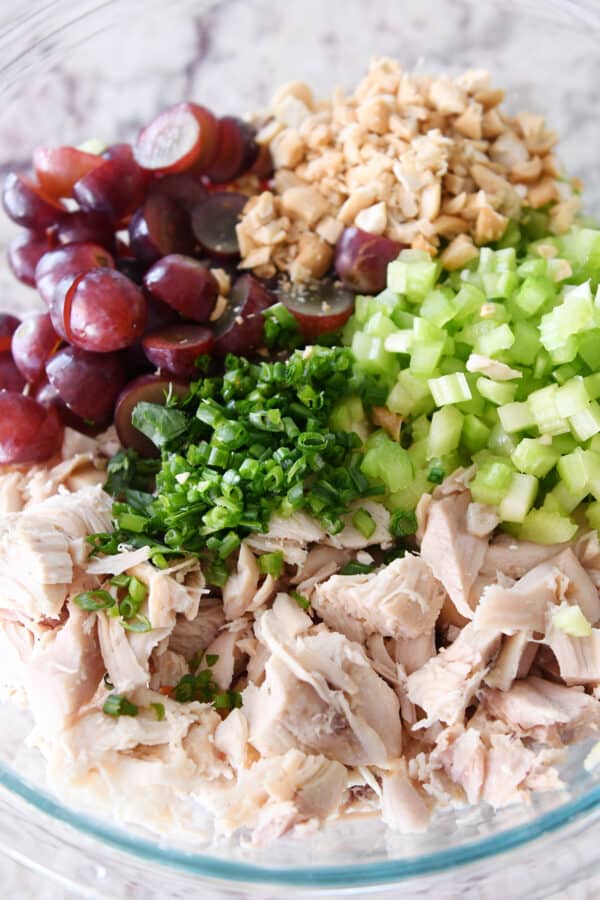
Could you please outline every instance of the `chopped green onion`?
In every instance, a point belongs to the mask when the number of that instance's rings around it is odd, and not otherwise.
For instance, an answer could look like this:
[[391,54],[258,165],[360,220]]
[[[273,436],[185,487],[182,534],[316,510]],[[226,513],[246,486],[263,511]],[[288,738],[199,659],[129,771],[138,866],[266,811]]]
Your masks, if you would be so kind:
[[414,534],[417,529],[417,521],[415,513],[411,510],[403,509],[396,509],[392,514],[389,527],[391,534],[399,538],[406,537]]
[[280,577],[283,571],[284,563],[282,551],[274,551],[274,552],[263,554],[258,557],[258,566],[259,570],[262,574],[269,575],[276,579]]
[[366,510],[361,508],[355,512],[352,518],[352,525],[367,539],[371,538],[376,529],[376,524],[371,514]]
[[368,565],[360,563],[356,561],[350,561],[340,569],[339,574],[343,576],[349,576],[367,574],[373,571],[373,565]]
[[307,610],[310,608],[310,600],[299,593],[295,591],[291,591],[290,595],[295,601],[302,609]]
[[149,704],[154,711],[155,715],[157,721],[163,721],[165,718],[165,707],[163,703],[155,702]]
[[92,590],[78,594],[73,598],[73,602],[81,609],[87,611],[96,611],[110,608],[114,606],[116,602],[114,597],[105,590]]
[[112,717],[119,717],[122,715],[134,717],[138,715],[139,710],[137,706],[128,700],[124,695],[118,694],[111,694],[106,700],[103,706],[103,712]]

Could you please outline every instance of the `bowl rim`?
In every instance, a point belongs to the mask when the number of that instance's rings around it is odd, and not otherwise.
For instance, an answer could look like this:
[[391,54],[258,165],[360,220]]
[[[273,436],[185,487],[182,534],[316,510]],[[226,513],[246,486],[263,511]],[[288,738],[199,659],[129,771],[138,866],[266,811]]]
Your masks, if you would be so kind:
[[463,845],[407,859],[395,859],[361,864],[270,869],[264,866],[216,858],[205,854],[165,847],[144,837],[136,836],[93,817],[64,805],[44,790],[39,789],[15,773],[10,766],[0,762],[0,786],[43,814],[72,828],[87,837],[98,840],[104,845],[135,856],[139,861],[222,883],[226,881],[241,884],[320,889],[371,887],[402,883],[411,879],[448,873],[466,865],[477,863],[525,846],[537,839],[553,834],[566,825],[580,823],[583,817],[600,808],[600,783],[580,797],[566,802],[540,815],[533,821],[508,828],[497,834],[468,842]]

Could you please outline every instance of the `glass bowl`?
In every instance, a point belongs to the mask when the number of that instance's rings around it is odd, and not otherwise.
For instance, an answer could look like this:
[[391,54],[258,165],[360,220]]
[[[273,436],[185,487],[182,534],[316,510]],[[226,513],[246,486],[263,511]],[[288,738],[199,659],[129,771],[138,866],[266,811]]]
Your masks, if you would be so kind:
[[[599,68],[598,35],[600,12],[593,0],[430,0],[365,3],[361,0],[289,0],[281,4],[268,0],[170,0],[61,0],[35,4],[15,0],[0,15],[1,83],[0,162],[3,172],[26,166],[34,145],[79,142],[94,137],[109,141],[128,138],[159,108],[182,99],[197,99],[221,113],[243,113],[264,105],[273,89],[286,80],[303,79],[321,93],[338,84],[353,86],[374,54],[395,56],[408,68],[454,72],[470,67],[490,68],[496,84],[508,88],[508,109],[526,108],[546,115],[561,137],[559,153],[569,173],[585,180],[587,212],[600,210],[600,168],[596,165],[600,120],[595,116]],[[158,837],[132,825],[110,822],[93,809],[79,809],[45,782],[43,759],[24,742],[31,725],[27,715],[6,704],[0,706],[0,844],[12,857],[56,878],[80,896],[126,898],[237,896],[280,897],[283,886],[290,897],[311,893],[420,897],[436,889],[443,897],[547,896],[554,891],[564,898],[567,887],[599,870],[600,854],[593,836],[600,819],[600,772],[586,772],[582,764],[587,747],[574,748],[563,770],[565,788],[559,792],[537,796],[529,805],[493,813],[486,807],[441,813],[425,835],[409,836],[390,833],[376,819],[330,824],[323,832],[300,841],[287,839],[258,850],[240,838],[218,841],[199,836]],[[0,265],[0,310],[18,312],[37,305],[35,293],[15,282],[3,261]],[[4,217],[0,217],[0,243],[4,244],[16,230]]]

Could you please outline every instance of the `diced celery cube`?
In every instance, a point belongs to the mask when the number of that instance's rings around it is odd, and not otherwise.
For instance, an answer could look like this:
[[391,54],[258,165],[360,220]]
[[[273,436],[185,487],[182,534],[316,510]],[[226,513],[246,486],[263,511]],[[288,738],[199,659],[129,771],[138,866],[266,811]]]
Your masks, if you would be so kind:
[[393,321],[381,311],[376,311],[367,321],[363,329],[365,333],[385,340],[388,336],[397,331],[397,329]]
[[575,376],[566,382],[555,391],[555,401],[557,410],[560,416],[565,417],[569,417],[586,409],[589,405],[590,401],[584,381],[581,376]]
[[534,476],[520,473],[514,473],[508,491],[502,499],[499,505],[498,512],[501,520],[509,522],[523,522],[527,514],[533,505],[537,494],[538,486],[538,480]]
[[561,515],[569,515],[582,501],[588,493],[587,487],[576,493],[571,493],[564,482],[560,481],[546,496],[544,502],[544,508],[551,512],[559,513]]
[[544,444],[539,439],[523,438],[511,455],[512,462],[520,472],[542,478],[555,466],[559,458],[558,452],[550,445]]
[[585,451],[578,447],[573,453],[560,457],[557,463],[557,470],[560,477],[564,482],[567,488],[571,493],[576,494],[587,489],[588,484],[588,480],[585,462]]
[[390,510],[401,509],[406,509],[410,510],[415,509],[423,494],[429,493],[433,489],[434,485],[428,481],[427,473],[424,469],[420,469],[415,472],[413,479],[409,485],[401,491],[390,494],[384,501]]
[[600,501],[596,501],[589,504],[586,509],[586,517],[591,527],[600,533]]
[[491,331],[487,334],[481,336],[477,342],[476,346],[478,351],[483,355],[492,357],[501,351],[510,349],[514,341],[514,335],[510,327],[506,324],[502,324]]
[[594,328],[580,335],[578,339],[578,353],[581,358],[594,372],[600,369],[600,328]]
[[526,279],[530,276],[537,278],[543,278],[547,275],[548,269],[546,259],[542,258],[527,258],[518,265],[517,272],[521,278]]
[[596,399],[600,397],[600,371],[586,377],[584,377],[584,381],[589,398],[592,400]]
[[477,287],[467,283],[462,286],[456,295],[454,300],[456,311],[452,322],[462,323],[466,322],[471,316],[478,314],[481,307],[486,301],[486,295]]
[[516,532],[521,539],[543,544],[563,543],[572,539],[577,531],[577,526],[570,518],[542,509],[531,509]]
[[489,299],[498,298],[507,298],[512,296],[516,290],[519,284],[519,279],[515,271],[497,271],[483,274],[483,288],[486,295]]
[[433,413],[428,439],[428,459],[443,456],[455,450],[459,445],[464,418],[461,412],[452,406],[446,406]]
[[411,350],[410,370],[417,375],[428,376],[432,376],[435,372],[442,355],[444,348],[444,342],[438,342],[414,344]]
[[492,452],[500,456],[510,457],[517,446],[517,440],[511,435],[506,433],[499,422],[495,422],[491,430],[488,440],[487,446]]
[[455,373],[428,380],[429,389],[437,406],[443,406],[462,402],[471,399],[472,393],[466,377],[461,371]]
[[553,371],[552,376],[555,382],[561,386],[565,384],[570,380],[578,376],[579,374],[579,369],[574,363],[568,363],[558,367]]
[[415,376],[406,369],[399,373],[397,382],[388,396],[386,404],[392,411],[404,416],[415,415],[429,412],[434,406],[433,399],[426,380]]
[[429,433],[431,423],[426,415],[421,415],[414,420],[411,425],[411,434],[414,441],[418,441],[427,437]]
[[479,465],[474,479],[472,479],[469,485],[473,499],[477,502],[493,505],[498,505],[509,489],[515,471],[509,461],[493,457]]
[[555,296],[555,289],[553,284],[548,277],[537,277],[530,275],[525,280],[514,296],[514,301],[524,313],[531,316],[538,312],[545,304]]
[[361,465],[361,470],[367,477],[382,481],[390,492],[395,492],[403,489],[409,484],[414,475],[413,465],[408,452],[384,433],[385,437],[380,438],[376,446],[370,446],[365,453]]
[[516,383],[504,382],[497,382],[484,377],[478,377],[476,384],[477,389],[482,396],[497,405],[503,405],[514,400],[517,387]]
[[397,260],[388,264],[387,275],[387,285],[390,290],[406,295],[410,300],[417,300],[423,298],[435,286],[441,267],[439,261],[433,260],[426,252],[411,250],[403,250]]
[[421,315],[426,319],[438,327],[442,327],[453,318],[456,311],[456,307],[454,301],[455,294],[450,288],[443,286],[431,291],[425,298],[421,307]]
[[568,421],[572,432],[577,439],[581,441],[586,441],[600,432],[600,406],[597,401],[590,401],[586,409],[580,411],[569,417]]
[[567,419],[559,414],[556,403],[556,396],[559,389],[557,385],[549,385],[531,393],[529,397],[528,402],[537,426],[540,432],[546,434],[558,434],[563,433],[569,430],[569,423]]
[[536,326],[528,322],[516,321],[511,325],[514,336],[514,340],[508,352],[510,360],[523,365],[534,365],[541,346],[540,343],[539,332]]
[[385,338],[384,347],[387,352],[409,354],[412,348],[414,339],[414,334],[412,330],[396,330]]
[[384,349],[384,341],[380,338],[369,335],[361,331],[357,331],[352,340],[352,350],[357,361],[363,370],[376,374],[384,374],[393,376],[398,367],[397,363],[394,357]]
[[475,415],[471,414],[467,414],[464,419],[461,437],[461,441],[462,445],[468,453],[472,455],[486,446],[491,430],[482,420]]
[[535,426],[536,422],[531,409],[527,401],[521,402],[513,402],[505,405],[498,408],[498,415],[503,428],[508,434],[516,432],[527,430]]
[[570,604],[565,602],[552,613],[552,623],[554,627],[573,637],[588,637],[592,635],[593,631],[592,626],[586,617],[578,604]]

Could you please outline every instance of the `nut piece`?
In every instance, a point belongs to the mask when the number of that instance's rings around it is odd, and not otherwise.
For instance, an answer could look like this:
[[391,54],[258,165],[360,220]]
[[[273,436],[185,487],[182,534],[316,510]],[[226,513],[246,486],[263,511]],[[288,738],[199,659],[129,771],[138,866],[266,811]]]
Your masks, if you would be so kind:
[[304,233],[300,238],[298,245],[298,254],[292,263],[290,269],[290,275],[293,281],[305,281],[310,279],[323,277],[331,266],[333,255],[333,248],[315,234]]
[[305,146],[298,132],[295,128],[288,128],[278,134],[271,143],[271,150],[274,166],[278,168],[295,168],[303,161],[305,152]]
[[362,210],[355,218],[355,225],[362,230],[371,234],[378,235],[382,235],[386,229],[387,221],[387,211],[385,202],[382,201]]
[[504,216],[490,208],[483,207],[480,211],[477,217],[475,231],[475,242],[480,245],[498,240],[502,237],[508,223],[508,219]]
[[227,297],[229,294],[231,286],[231,279],[229,274],[222,268],[211,268],[210,271],[217,282],[219,293],[222,297]]
[[389,130],[389,124],[390,110],[388,104],[382,99],[375,97],[364,102],[357,108],[357,118],[360,125],[369,131],[374,132],[379,135],[383,135]]
[[445,249],[440,256],[441,261],[445,269],[452,271],[460,268],[464,266],[469,262],[477,257],[479,252],[468,235],[462,234],[454,239]]
[[324,197],[316,187],[308,186],[287,188],[283,193],[281,199],[283,211],[289,215],[300,219],[310,227],[314,224],[328,212],[329,207]]

